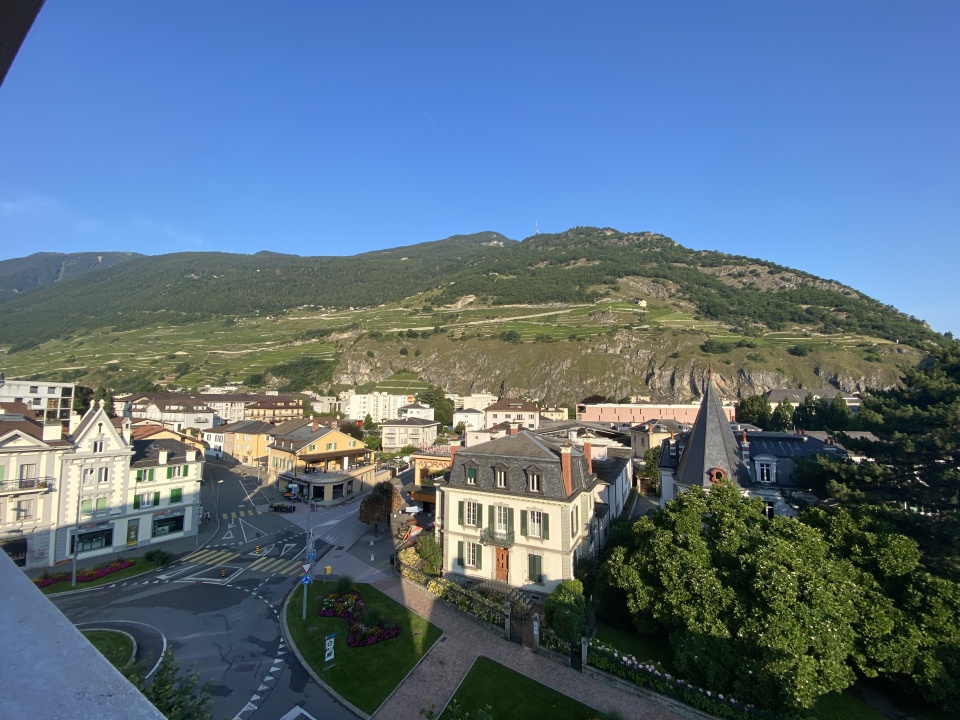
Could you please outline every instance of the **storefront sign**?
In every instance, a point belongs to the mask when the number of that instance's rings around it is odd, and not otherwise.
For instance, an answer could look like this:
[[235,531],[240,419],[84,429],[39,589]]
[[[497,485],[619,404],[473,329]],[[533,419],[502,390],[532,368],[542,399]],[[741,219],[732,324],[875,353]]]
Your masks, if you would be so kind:
[[156,511],[151,514],[155,517],[160,516],[167,516],[174,517],[186,514],[184,508],[179,508],[177,509],[168,509]]

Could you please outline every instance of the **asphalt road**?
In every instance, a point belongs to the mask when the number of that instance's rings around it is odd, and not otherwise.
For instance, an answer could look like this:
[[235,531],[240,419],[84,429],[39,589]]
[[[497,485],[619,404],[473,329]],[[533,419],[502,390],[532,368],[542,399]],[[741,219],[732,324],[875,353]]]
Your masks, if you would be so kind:
[[203,680],[212,679],[213,717],[307,720],[311,718],[336,720],[356,717],[315,684],[284,645],[280,635],[279,616],[284,599],[302,576],[300,565],[306,554],[307,527],[312,527],[320,538],[315,545],[318,557],[357,530],[357,504],[308,513],[304,503],[292,514],[269,513],[267,500],[256,489],[256,477],[248,478],[227,468],[211,465],[208,476],[216,488],[216,533],[207,546],[189,554],[176,563],[152,574],[80,593],[52,597],[53,602],[76,624],[107,626],[108,621],[146,643],[145,652],[158,652],[158,636],[167,642],[184,670],[192,664]]

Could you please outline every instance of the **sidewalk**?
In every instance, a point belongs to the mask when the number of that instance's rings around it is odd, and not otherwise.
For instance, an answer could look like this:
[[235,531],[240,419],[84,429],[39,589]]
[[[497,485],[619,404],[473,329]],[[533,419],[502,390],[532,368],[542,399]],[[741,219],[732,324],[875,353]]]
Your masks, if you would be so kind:
[[447,704],[477,657],[483,655],[522,674],[604,713],[617,712],[624,718],[635,718],[639,720],[686,720],[705,717],[695,710],[680,707],[664,697],[660,703],[658,696],[643,698],[614,688],[486,631],[424,590],[393,577],[377,583],[376,587],[395,600],[421,615],[444,631],[444,635],[373,717],[394,720],[419,720],[421,708],[433,707],[438,714]]

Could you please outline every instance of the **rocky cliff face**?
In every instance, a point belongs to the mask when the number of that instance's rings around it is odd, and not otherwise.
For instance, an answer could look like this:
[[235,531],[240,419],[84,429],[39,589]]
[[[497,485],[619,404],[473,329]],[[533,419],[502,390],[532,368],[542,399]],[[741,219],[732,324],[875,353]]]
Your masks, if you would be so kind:
[[[586,396],[597,393],[613,397],[648,396],[655,401],[683,403],[699,399],[709,370],[722,392],[731,396],[749,396],[776,388],[808,388],[835,387],[848,393],[893,386],[899,379],[898,365],[918,363],[921,354],[909,348],[893,350],[878,362],[867,362],[853,351],[813,352],[802,358],[790,356],[783,348],[737,349],[716,356],[698,351],[704,336],[695,334],[660,334],[649,337],[622,332],[582,341],[512,344],[490,339],[451,340],[443,336],[413,341],[361,341],[341,351],[334,382],[345,386],[379,381],[402,369],[416,372],[420,377],[451,392],[497,391],[503,384],[508,393],[539,399],[551,404],[573,404]],[[407,355],[400,355],[400,347],[407,347]]]

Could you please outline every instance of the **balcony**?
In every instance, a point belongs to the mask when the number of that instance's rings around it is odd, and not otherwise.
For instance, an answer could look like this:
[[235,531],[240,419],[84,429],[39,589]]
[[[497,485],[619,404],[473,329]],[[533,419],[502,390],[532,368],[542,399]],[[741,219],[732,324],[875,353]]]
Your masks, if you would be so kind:
[[52,490],[54,485],[54,477],[34,477],[8,480],[0,482],[0,493],[6,493],[21,492],[25,490]]
[[481,543],[487,545],[504,548],[510,548],[514,543],[514,532],[499,532],[491,528],[484,528],[481,533],[480,538]]

